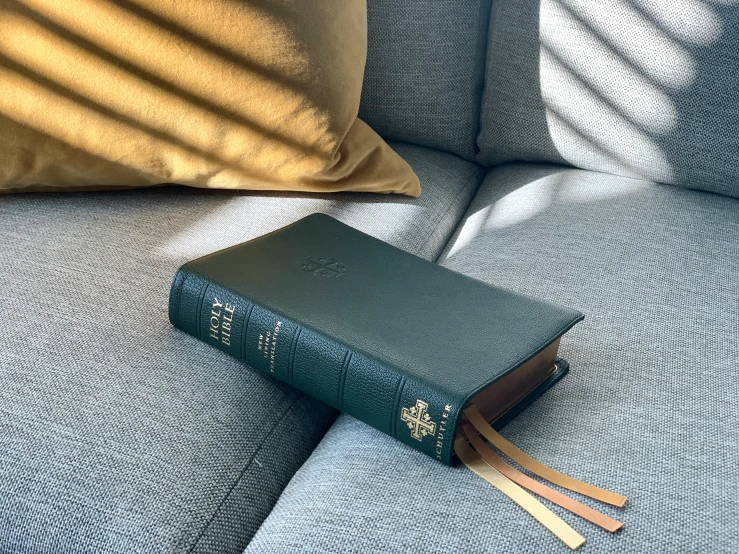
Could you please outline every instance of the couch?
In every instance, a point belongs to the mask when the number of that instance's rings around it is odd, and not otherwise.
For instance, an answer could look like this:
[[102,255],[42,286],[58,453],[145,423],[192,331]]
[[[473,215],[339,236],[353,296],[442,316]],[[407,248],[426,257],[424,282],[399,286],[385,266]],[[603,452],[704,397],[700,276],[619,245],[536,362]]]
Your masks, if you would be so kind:
[[324,212],[403,249],[480,280],[579,309],[587,319],[563,338],[561,351],[572,367],[569,375],[503,429],[504,435],[537,459],[568,474],[629,496],[625,510],[595,506],[626,523],[614,536],[554,507],[555,511],[587,537],[583,552],[736,552],[739,544],[739,382],[734,375],[739,357],[739,8],[735,1],[652,2],[647,0],[369,0],[369,49],[360,115],[414,168],[424,189],[420,198],[365,194],[320,195],[214,191],[169,187],[115,192],[20,194],[0,198],[0,318],[0,552],[246,553],[309,552],[563,552],[567,548],[525,513],[465,468],[443,465],[173,329],[166,316],[169,287],[176,268],[190,259],[255,237],[315,212]]

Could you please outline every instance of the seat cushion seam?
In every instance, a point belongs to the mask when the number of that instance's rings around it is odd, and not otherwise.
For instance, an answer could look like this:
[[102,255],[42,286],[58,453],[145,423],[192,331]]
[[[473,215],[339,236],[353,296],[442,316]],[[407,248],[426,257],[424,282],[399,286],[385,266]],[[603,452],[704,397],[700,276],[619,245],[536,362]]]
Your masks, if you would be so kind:
[[208,520],[187,552],[192,553],[215,520],[223,506],[233,493],[242,480],[266,442],[272,435],[275,430],[283,421],[291,411],[293,407],[302,396],[299,392],[289,405],[266,434],[238,476],[229,488],[229,489],[213,512],[212,516]]
[[[425,228],[428,230],[427,238],[416,251],[415,254],[421,256],[422,251],[431,243],[431,238],[434,231],[438,229],[439,224],[454,207],[458,198],[467,190],[470,184],[476,179],[478,172],[478,167],[476,166],[472,168],[472,174],[469,176],[460,189],[454,196],[447,206],[447,208],[432,222]],[[442,251],[450,236],[448,234],[443,242],[442,240],[441,249]],[[438,252],[434,257],[434,258],[438,258]],[[454,227],[456,227],[459,222],[457,221]]]

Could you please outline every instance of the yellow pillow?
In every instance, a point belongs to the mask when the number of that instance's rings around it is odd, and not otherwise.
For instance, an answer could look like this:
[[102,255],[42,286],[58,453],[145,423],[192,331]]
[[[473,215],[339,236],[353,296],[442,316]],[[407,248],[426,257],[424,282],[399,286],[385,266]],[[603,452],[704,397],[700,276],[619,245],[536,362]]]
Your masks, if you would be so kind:
[[211,188],[312,191],[320,192],[348,190],[420,194],[420,185],[410,166],[357,116],[366,54],[366,0],[0,0],[0,192],[141,187],[169,183]]

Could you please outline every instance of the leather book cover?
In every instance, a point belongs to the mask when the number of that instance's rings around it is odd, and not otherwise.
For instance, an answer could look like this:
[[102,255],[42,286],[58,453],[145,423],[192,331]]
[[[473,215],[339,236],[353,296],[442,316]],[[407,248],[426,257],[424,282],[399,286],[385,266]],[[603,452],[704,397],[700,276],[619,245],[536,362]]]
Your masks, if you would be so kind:
[[[324,214],[314,214],[276,231],[185,264],[176,275],[171,290],[169,311],[171,324],[326,403],[449,465],[454,464],[454,437],[462,411],[473,396],[537,355],[583,318],[580,312],[485,284],[408,253],[354,229]],[[509,417],[543,392],[568,369],[562,360],[556,372],[505,415]]]

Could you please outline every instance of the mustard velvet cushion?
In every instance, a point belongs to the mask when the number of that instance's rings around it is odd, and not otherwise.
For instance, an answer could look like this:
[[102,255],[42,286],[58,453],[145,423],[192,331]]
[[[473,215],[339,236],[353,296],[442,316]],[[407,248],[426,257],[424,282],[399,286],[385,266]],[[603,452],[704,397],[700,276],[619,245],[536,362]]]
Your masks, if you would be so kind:
[[316,191],[368,191],[420,195],[419,181],[408,165],[357,116],[366,55],[366,0],[0,0],[0,191],[16,191],[137,187],[168,183],[211,188]]

